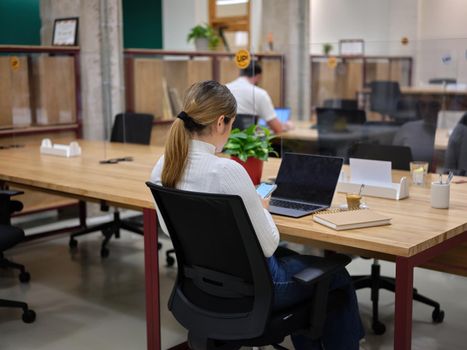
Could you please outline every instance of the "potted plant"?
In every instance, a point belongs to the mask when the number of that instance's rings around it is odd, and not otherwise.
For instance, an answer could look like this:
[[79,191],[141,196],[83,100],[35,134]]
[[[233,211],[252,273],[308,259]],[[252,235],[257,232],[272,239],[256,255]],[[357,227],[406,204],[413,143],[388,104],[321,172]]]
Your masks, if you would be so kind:
[[211,26],[207,24],[202,25],[198,25],[192,28],[191,29],[187,37],[187,42],[194,41],[196,50],[201,51],[205,51],[209,49],[215,49],[218,45],[220,41],[219,37]]
[[324,43],[323,46],[323,51],[324,55],[328,56],[332,50],[333,48],[332,44],[328,43]]
[[263,166],[263,161],[267,160],[270,153],[277,155],[277,152],[274,151],[271,144],[271,139],[275,137],[270,133],[269,129],[255,125],[251,125],[250,127],[242,131],[239,129],[233,129],[224,148],[225,153],[230,154],[232,159],[243,165],[255,185],[260,184]]

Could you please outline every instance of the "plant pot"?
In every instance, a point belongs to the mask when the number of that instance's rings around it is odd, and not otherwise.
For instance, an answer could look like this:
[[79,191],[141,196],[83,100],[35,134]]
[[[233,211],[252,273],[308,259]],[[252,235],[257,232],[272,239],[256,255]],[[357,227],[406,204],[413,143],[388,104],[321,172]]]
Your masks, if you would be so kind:
[[209,49],[209,40],[206,38],[197,38],[194,40],[195,48],[198,51],[208,51]]
[[238,158],[234,156],[230,158],[241,164],[245,169],[249,175],[254,185],[258,185],[261,181],[262,172],[263,168],[263,161],[259,159],[250,157],[251,158],[248,158],[246,162],[244,162]]

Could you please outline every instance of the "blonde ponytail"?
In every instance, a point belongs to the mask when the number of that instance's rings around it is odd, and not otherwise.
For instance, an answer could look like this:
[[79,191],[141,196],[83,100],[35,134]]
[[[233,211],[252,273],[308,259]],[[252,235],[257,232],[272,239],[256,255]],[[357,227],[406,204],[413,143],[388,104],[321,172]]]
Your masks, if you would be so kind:
[[162,185],[165,187],[175,188],[181,177],[184,171],[189,148],[190,136],[189,132],[186,129],[182,120],[177,118],[173,123],[169,132],[168,138],[166,143],[165,150],[164,167],[161,176]]
[[216,122],[221,115],[224,115],[224,123],[229,123],[231,119],[235,117],[237,105],[235,99],[227,87],[215,81],[203,81],[192,85],[188,90],[184,102],[184,109],[173,123],[168,136],[165,147],[164,160],[164,164],[161,176],[162,185],[166,187],[175,188],[184,173],[192,134],[203,134],[210,125]]

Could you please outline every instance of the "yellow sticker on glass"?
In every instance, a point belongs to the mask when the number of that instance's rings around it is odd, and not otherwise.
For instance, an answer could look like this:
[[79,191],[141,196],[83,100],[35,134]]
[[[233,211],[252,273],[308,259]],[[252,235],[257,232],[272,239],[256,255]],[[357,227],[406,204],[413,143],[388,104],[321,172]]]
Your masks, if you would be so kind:
[[20,67],[20,62],[18,57],[16,56],[12,56],[10,59],[10,65],[13,70],[18,70]]
[[251,58],[250,54],[247,50],[241,49],[242,50],[238,50],[235,56],[235,62],[238,68],[243,69],[247,68],[251,60]]
[[337,58],[332,56],[327,59],[327,63],[328,67],[332,69],[336,68],[337,64]]

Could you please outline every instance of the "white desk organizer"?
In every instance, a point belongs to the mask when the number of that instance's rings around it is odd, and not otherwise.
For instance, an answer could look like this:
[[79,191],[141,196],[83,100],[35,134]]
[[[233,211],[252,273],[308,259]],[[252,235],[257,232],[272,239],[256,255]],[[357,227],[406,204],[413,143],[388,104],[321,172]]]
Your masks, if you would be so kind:
[[77,142],[72,142],[68,145],[58,144],[52,144],[51,140],[47,138],[42,140],[40,148],[40,154],[46,154],[58,156],[66,157],[81,156],[81,149]]
[[[408,182],[406,177],[401,177],[400,183],[380,184],[373,183],[371,184],[365,184],[362,190],[362,196],[368,196],[385,198],[397,200],[403,199],[409,196],[409,191]],[[352,193],[358,193],[362,184],[363,183],[359,183],[350,181],[339,181],[337,187],[337,192]]]
[[370,160],[354,158],[349,158],[349,165],[351,177],[347,179],[342,171],[337,187],[337,192],[354,193],[359,193],[362,184],[364,184],[361,194],[367,196],[379,197],[397,200],[405,198],[409,196],[409,190],[407,178],[403,177],[399,183],[392,183],[392,166],[391,162],[386,161]]

